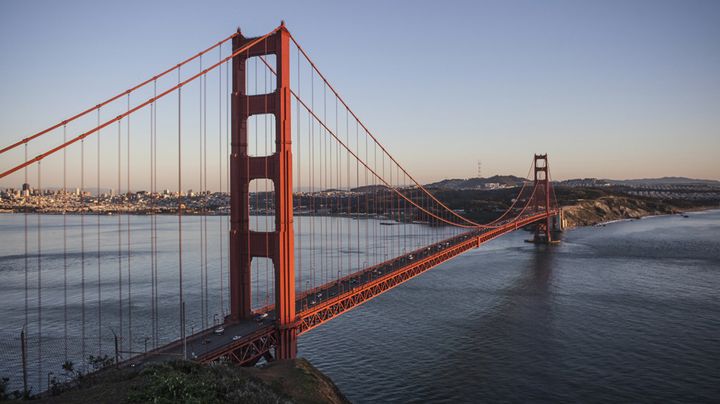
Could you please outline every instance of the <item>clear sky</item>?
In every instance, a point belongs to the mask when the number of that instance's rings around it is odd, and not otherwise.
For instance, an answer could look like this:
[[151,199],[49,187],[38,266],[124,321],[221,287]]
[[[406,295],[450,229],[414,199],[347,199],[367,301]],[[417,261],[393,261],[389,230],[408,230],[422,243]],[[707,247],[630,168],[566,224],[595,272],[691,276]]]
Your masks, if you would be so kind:
[[622,178],[681,176],[720,180],[720,1],[679,0],[675,1],[327,1],[76,1],[2,0],[0,12],[0,144],[5,145],[52,124],[133,85],[232,33],[239,25],[248,36],[267,33],[283,20],[355,111],[405,167],[425,183],[443,178],[475,176],[479,159],[485,176],[497,173],[524,176],[534,152],[548,152],[554,179],[585,177]]

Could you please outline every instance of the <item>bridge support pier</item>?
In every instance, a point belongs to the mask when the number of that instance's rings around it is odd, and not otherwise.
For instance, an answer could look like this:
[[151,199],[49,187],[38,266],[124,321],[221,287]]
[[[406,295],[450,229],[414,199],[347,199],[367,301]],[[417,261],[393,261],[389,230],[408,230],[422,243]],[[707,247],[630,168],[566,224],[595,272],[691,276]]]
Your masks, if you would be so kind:
[[[278,340],[275,357],[279,359],[287,359],[296,357],[296,332],[294,252],[292,174],[290,66],[290,35],[283,23],[273,34],[233,58],[232,76],[233,80],[231,131],[232,144],[230,165],[231,171],[230,288],[231,305],[230,321],[250,320],[253,315],[251,303],[251,266],[253,258],[270,258],[274,267],[275,306],[274,313]],[[250,230],[250,210],[249,187],[251,181],[256,179],[272,180],[274,190],[275,228],[271,233]],[[266,94],[248,94],[246,82],[246,61],[250,58],[275,54],[276,66],[276,91]],[[275,153],[267,156],[250,156],[248,148],[248,120],[252,115],[271,114],[275,116]],[[246,38],[239,32],[233,39],[233,53],[256,38]]]
[[553,238],[552,233],[553,233],[548,225],[547,221],[541,221],[536,224],[533,238],[531,241],[537,244],[551,244],[559,242]]

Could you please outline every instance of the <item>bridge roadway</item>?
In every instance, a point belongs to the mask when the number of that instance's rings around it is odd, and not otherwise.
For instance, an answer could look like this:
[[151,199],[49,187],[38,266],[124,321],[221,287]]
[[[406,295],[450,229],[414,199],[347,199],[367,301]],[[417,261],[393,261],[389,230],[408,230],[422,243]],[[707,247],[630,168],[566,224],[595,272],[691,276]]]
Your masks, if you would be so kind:
[[[498,227],[473,230],[441,241],[354,273],[338,280],[305,292],[296,299],[296,310],[298,314],[297,330],[299,335],[310,330],[437,265],[495,238],[558,213],[554,210],[547,213],[530,213],[514,219],[497,222]],[[223,333],[216,333],[218,325],[186,337],[187,359],[209,362],[225,356],[240,364],[252,364],[270,352],[276,341],[273,305],[257,311],[268,315],[264,320],[248,320],[222,325]],[[122,366],[129,365],[133,366],[158,361],[182,357],[184,349],[182,339],[122,362]]]

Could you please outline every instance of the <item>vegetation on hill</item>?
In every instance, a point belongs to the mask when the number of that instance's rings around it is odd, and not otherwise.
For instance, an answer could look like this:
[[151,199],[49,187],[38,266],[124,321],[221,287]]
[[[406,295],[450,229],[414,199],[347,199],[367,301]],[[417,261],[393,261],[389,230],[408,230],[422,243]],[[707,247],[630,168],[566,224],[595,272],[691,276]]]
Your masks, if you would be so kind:
[[[570,227],[590,225],[606,221],[640,217],[649,215],[668,214],[707,208],[720,208],[720,200],[713,199],[705,200],[668,199],[628,195],[628,187],[575,187],[555,186],[555,193],[559,206],[564,208]],[[486,223],[496,218],[510,206],[511,200],[518,194],[518,187],[494,190],[452,190],[448,189],[434,190],[434,194],[450,208],[463,211],[463,215],[480,223]]]
[[460,190],[465,189],[476,189],[487,188],[489,184],[494,184],[502,186],[517,186],[522,184],[525,179],[511,175],[496,175],[485,178],[478,177],[465,179],[446,179],[426,185],[427,188]]
[[261,367],[242,367],[229,363],[217,363],[206,365],[188,361],[178,361],[149,365],[143,369],[133,368],[108,368],[85,377],[78,383],[73,383],[70,388],[57,388],[41,395],[37,402],[48,403],[222,403],[349,403],[332,381],[304,359],[276,361]]

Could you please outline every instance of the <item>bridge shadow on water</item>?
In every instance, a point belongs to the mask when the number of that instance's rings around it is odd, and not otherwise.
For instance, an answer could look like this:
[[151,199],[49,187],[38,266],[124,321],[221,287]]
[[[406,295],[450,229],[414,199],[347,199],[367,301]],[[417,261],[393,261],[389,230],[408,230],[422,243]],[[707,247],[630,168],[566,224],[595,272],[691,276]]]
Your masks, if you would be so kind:
[[437,368],[430,373],[440,377],[428,378],[426,387],[431,397],[434,390],[454,391],[454,397],[435,397],[431,399],[465,402],[479,400],[521,401],[549,399],[559,382],[555,373],[546,371],[555,366],[560,359],[558,331],[554,326],[553,269],[556,246],[535,245],[523,255],[523,260],[512,260],[524,266],[520,276],[507,287],[497,290],[496,303],[490,309],[481,309],[467,317],[467,323],[455,328],[460,335],[454,336],[460,346],[450,346],[445,355],[438,356]]

